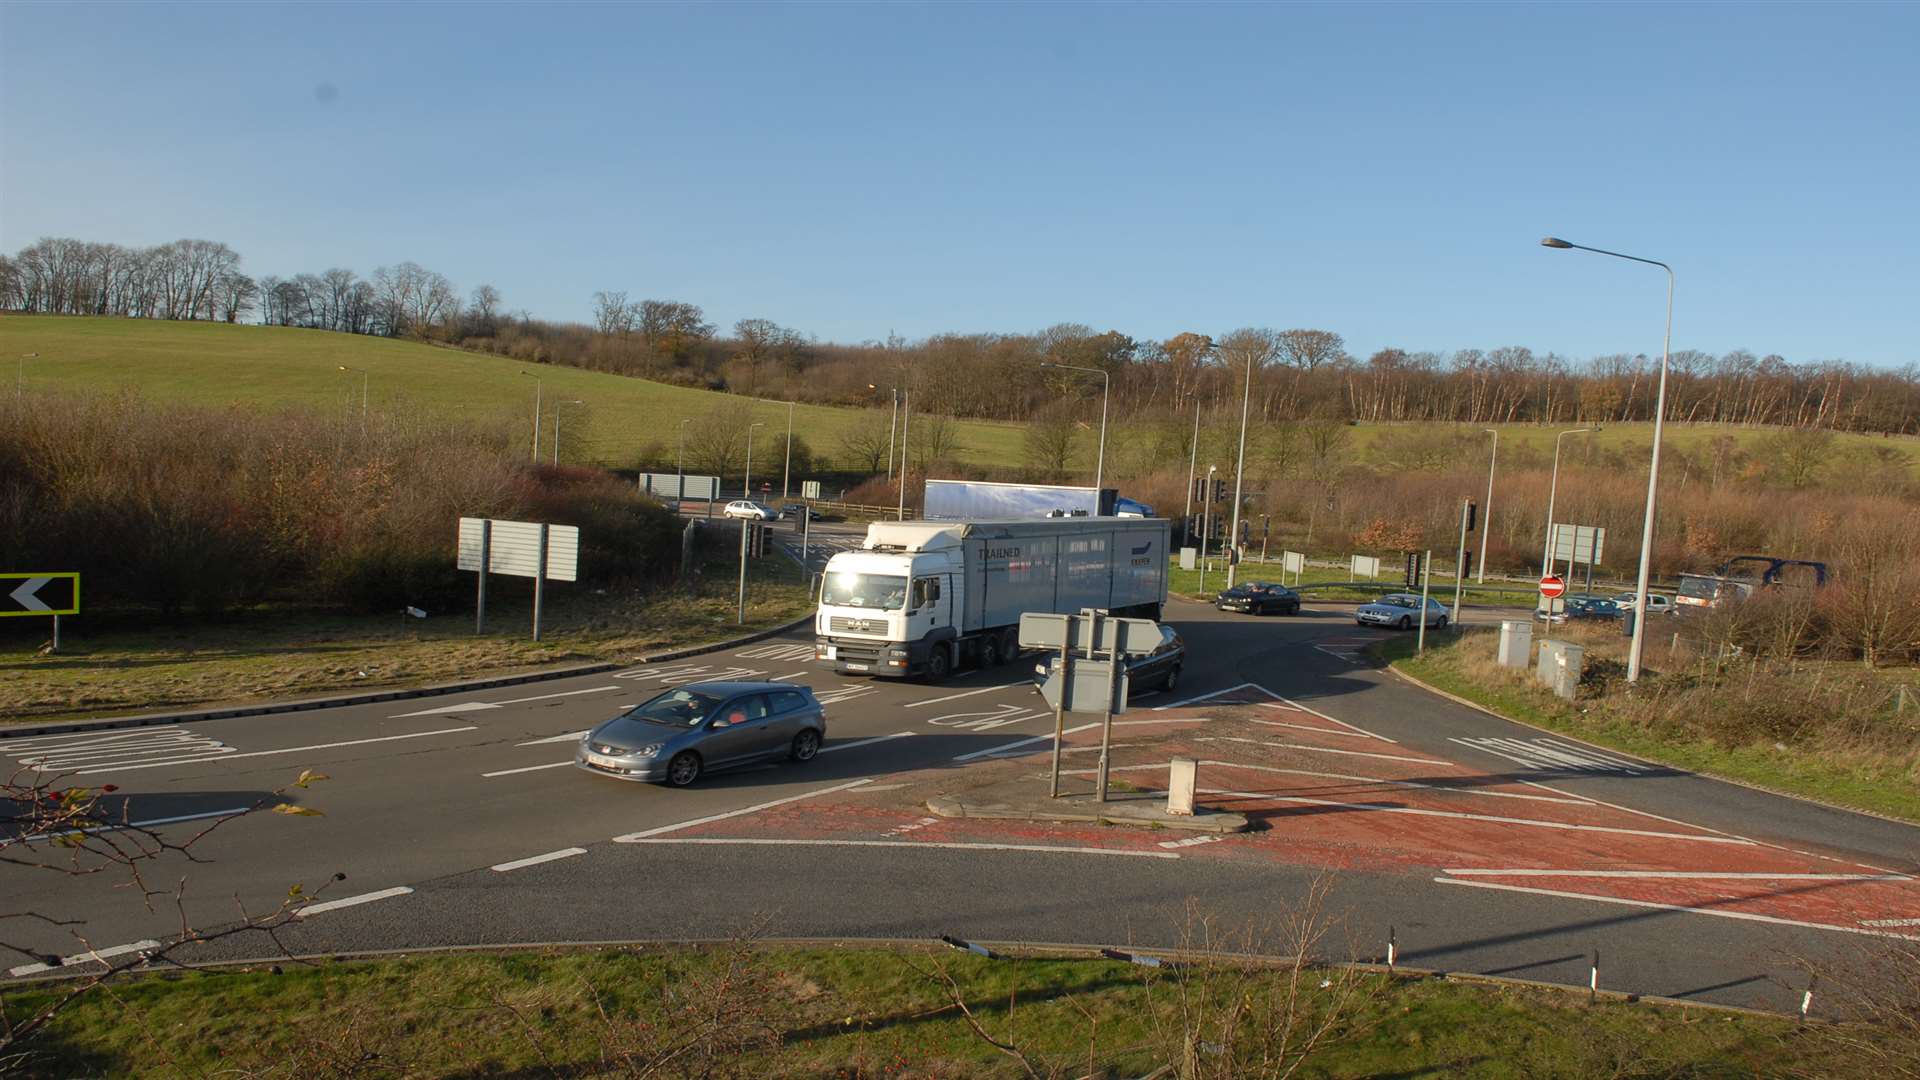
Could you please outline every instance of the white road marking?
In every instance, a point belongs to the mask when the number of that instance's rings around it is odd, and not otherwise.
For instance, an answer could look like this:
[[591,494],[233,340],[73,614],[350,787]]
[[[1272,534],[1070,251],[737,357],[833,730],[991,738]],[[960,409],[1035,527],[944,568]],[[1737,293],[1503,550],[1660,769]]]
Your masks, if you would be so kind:
[[1213,699],[1245,689],[1255,689],[1277,700],[1285,700],[1278,695],[1254,683],[1248,682],[1224,689],[1156,707],[1155,711],[1164,711]]
[[1200,724],[1213,722],[1208,718],[1184,718],[1166,719],[1155,719],[1115,720],[1112,725],[1116,727],[1129,726],[1152,725],[1163,726],[1185,724]]
[[811,660],[815,658],[816,646],[811,643],[802,644],[790,643],[776,643],[757,646],[732,653],[736,658],[781,661]]
[[232,816],[245,813],[250,808],[241,807],[132,822],[109,824],[35,837],[31,840],[42,840],[81,835],[89,835],[122,829],[150,828],[170,824]]
[[806,669],[792,672],[774,677],[774,681],[786,681],[811,673]]
[[1537,738],[1530,740],[1498,738],[1448,738],[1452,742],[1488,753],[1530,769],[1545,770],[1570,769],[1583,772],[1614,772],[1635,775],[1652,772],[1657,767],[1550,738]]
[[1717,835],[1681,834],[1621,827],[1592,825],[1400,806],[1346,802],[1297,796],[1203,788],[1198,792],[1248,799],[1323,806],[1349,810],[1394,813],[1573,831],[1584,831],[1690,841],[1755,846],[1752,841]]
[[1311,746],[1228,736],[1215,736],[1196,741],[1227,741],[1321,753],[1363,757],[1445,767],[1466,768],[1455,763],[1439,759],[1423,758]]
[[841,743],[823,747],[818,752],[823,754],[860,747],[904,737],[913,737],[916,733],[911,731],[907,731],[855,741],[848,743]]
[[1050,711],[1033,709],[1029,706],[1006,704],[997,706],[990,710],[947,714],[929,719],[927,723],[931,725],[983,731],[1005,726],[1046,715],[1050,715]]
[[1920,926],[1920,918],[1901,918],[1897,919],[1871,920],[1862,920],[1862,926],[1875,927],[1895,927]]
[[673,832],[719,821],[751,814],[775,807],[823,795],[859,787],[871,783],[871,779],[861,779],[718,814],[613,837],[613,841],[619,843],[632,843]]
[[410,894],[415,890],[409,887],[402,886],[325,902],[314,903],[298,909],[294,913],[294,917],[303,918],[320,913],[359,905],[389,898]]
[[845,686],[840,689],[824,691],[816,691],[815,695],[816,699],[823,704],[833,704],[855,698],[878,693],[877,688],[870,685],[864,685],[854,684]]
[[446,713],[497,709],[510,705],[590,694],[594,694],[621,689],[619,686],[606,686],[579,690],[539,695],[517,699],[510,699],[497,702],[471,701],[395,715],[388,718],[405,718]]
[[1247,718],[1248,722],[1264,726],[1278,727],[1304,731],[1320,734],[1364,738],[1374,738],[1366,733],[1331,729],[1278,721],[1264,720],[1257,718]]
[[910,703],[903,707],[910,709],[1008,689],[1030,684],[1022,682],[1017,682],[993,686]]
[[579,740],[585,736],[590,729],[589,729],[517,743],[516,747],[523,747],[539,745],[546,745]]
[[1616,897],[1444,877],[1433,878],[1436,883],[1638,907],[1816,929],[1829,930],[1904,940],[1920,940],[1912,935],[1895,934],[1884,931],[1802,921],[1748,912],[1668,904]]
[[481,774],[483,778],[489,778],[569,766],[574,764],[574,760],[570,759],[565,761],[544,764],[496,771]]
[[345,747],[439,735],[476,730],[477,724],[460,727],[390,736],[244,753],[219,756],[188,758],[111,767],[77,770],[82,774],[125,771],[204,761],[230,761],[239,759]]
[[828,839],[740,838],[665,838],[636,840],[629,842],[659,844],[802,846],[823,846],[969,850],[1080,854],[1172,859],[1180,858],[1175,852],[994,843]]
[[493,871],[504,873],[531,866],[585,854],[586,848],[572,847],[535,856],[494,865],[489,868]]
[[1157,846],[1167,849],[1176,849],[1218,842],[1225,838],[1219,835],[1200,835],[1177,840],[1159,842]]
[[[1017,747],[1023,747],[1037,742],[1050,741],[1055,737],[1051,734],[1044,734],[1023,739],[984,750],[976,751],[954,757],[952,761],[968,761],[985,756],[1000,754]],[[1066,729],[1063,735],[1076,733],[1100,726],[1098,721]]]
[[63,958],[58,965],[42,963],[27,964],[9,969],[9,976],[18,977],[90,962],[104,962],[107,958],[159,947],[159,941],[149,939],[128,944],[93,950]]
[[1704,880],[1905,881],[1914,880],[1910,876],[1893,874],[1843,874],[1799,873],[1626,870],[1447,868],[1442,871],[1449,875],[1483,877],[1567,877],[1576,878]]
[[127,732],[70,734],[8,741],[3,744],[9,756],[17,757],[21,765],[45,772],[62,771],[116,762],[131,763],[141,760],[192,754],[219,756],[233,753],[236,749],[214,739],[177,726]]
[[1397,741],[1380,735],[1312,708],[1292,699],[1280,698],[1285,704],[1343,727],[1357,733],[1390,743]]
[[1591,806],[1596,804],[1584,799],[1512,792],[1487,791],[1475,788],[1314,771],[1217,760],[1203,759],[1199,764],[1250,770],[1370,783],[1395,787],[1447,791],[1476,796],[1510,798],[1582,806]]

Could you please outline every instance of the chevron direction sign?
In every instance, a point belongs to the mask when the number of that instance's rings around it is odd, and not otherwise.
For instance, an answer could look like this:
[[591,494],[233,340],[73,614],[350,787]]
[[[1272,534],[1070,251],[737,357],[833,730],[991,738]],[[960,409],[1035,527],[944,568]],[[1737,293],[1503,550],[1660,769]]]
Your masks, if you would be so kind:
[[0,617],[66,615],[78,614],[80,609],[80,574],[76,572],[44,572],[40,573],[0,573]]

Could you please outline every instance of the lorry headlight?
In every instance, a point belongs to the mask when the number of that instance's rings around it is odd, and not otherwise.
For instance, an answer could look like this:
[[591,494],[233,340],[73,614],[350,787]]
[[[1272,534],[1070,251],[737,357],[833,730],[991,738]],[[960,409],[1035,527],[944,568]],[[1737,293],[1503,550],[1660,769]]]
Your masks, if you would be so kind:
[[903,658],[908,655],[908,650],[901,648],[890,648],[887,654],[890,657]]

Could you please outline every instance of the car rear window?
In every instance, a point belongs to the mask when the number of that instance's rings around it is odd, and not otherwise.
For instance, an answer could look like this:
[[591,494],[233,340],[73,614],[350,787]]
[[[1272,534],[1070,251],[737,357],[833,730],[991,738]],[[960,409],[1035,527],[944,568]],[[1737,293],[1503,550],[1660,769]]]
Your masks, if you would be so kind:
[[785,712],[805,707],[807,703],[806,697],[797,691],[779,691],[772,695],[773,708],[775,712]]

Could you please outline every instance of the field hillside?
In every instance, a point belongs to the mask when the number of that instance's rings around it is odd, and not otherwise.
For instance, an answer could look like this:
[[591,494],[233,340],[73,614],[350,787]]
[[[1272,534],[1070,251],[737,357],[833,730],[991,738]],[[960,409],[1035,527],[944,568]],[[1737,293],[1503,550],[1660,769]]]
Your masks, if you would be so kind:
[[[549,418],[556,402],[584,402],[567,406],[562,426],[563,455],[570,461],[631,468],[643,452],[671,454],[677,423],[744,400],[737,396],[558,365],[537,364],[409,341],[295,328],[96,317],[0,315],[0,357],[11,361],[34,352],[17,373],[33,389],[109,391],[131,388],[149,399],[220,406],[295,404],[357,412],[364,370],[372,407],[531,424],[535,380],[521,371],[537,373]],[[956,462],[964,467],[1018,469],[1024,462],[1021,424],[959,420]],[[848,467],[837,436],[863,417],[854,409],[801,405],[794,409],[795,431],[821,460]],[[1560,425],[1500,424],[1503,465],[1544,467]],[[1727,435],[1742,449],[1753,449],[1775,429],[1669,423],[1668,444],[1687,451]],[[1350,448],[1364,459],[1381,443],[1423,427],[1485,439],[1477,425],[1356,424]],[[1920,469],[1920,438],[1836,433],[1830,447],[1836,453],[1865,446],[1898,448]],[[1650,423],[1609,424],[1591,438],[1596,449],[1644,448],[1651,439]],[[1116,423],[1109,441],[1108,475],[1125,477],[1128,444],[1151,445],[1147,438],[1127,423]],[[1232,432],[1210,427],[1201,453],[1230,469]],[[755,414],[767,424],[764,447],[784,434],[785,406],[764,401]],[[1092,432],[1084,430],[1075,465],[1091,473]],[[543,458],[550,445],[543,427]]]
[[[719,406],[742,401],[737,396],[556,365],[535,364],[414,342],[295,328],[114,318],[0,315],[0,354],[29,389],[116,391],[127,387],[150,399],[220,406],[293,404],[358,412],[362,383],[364,369],[372,409],[414,409],[472,419],[520,418],[531,434],[535,379],[520,371],[537,373],[548,417],[556,402],[584,402],[567,408],[562,421],[562,455],[570,461],[629,467],[648,446],[672,451],[678,420],[703,417]],[[957,426],[961,461],[981,465],[1014,464],[1020,456],[1020,430],[1014,425],[961,421]],[[841,456],[836,437],[862,415],[858,410],[801,405],[794,408],[794,433],[829,461]],[[785,405],[764,402],[755,415],[767,424],[765,447],[784,437]]]

